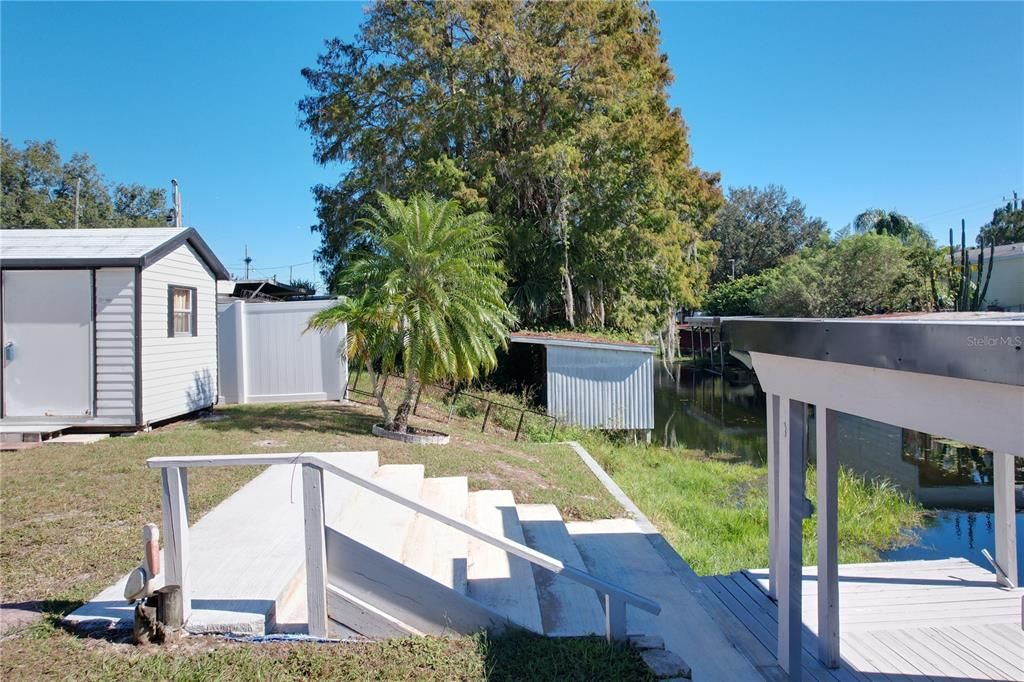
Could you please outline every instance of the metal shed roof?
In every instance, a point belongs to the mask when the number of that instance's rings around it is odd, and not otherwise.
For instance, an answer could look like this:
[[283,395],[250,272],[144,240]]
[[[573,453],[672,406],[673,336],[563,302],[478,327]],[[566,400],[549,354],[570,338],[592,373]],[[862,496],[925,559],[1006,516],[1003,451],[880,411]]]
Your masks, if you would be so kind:
[[146,267],[183,244],[189,244],[204,261],[218,279],[230,279],[230,274],[194,228],[161,228],[33,229],[7,229],[0,231],[0,260],[5,267],[37,268],[118,266]]
[[616,341],[594,338],[589,338],[581,334],[558,334],[546,332],[524,332],[510,333],[510,341],[514,343],[529,343],[555,347],[557,346],[632,352],[637,352],[651,354],[657,349],[653,346],[629,342]]

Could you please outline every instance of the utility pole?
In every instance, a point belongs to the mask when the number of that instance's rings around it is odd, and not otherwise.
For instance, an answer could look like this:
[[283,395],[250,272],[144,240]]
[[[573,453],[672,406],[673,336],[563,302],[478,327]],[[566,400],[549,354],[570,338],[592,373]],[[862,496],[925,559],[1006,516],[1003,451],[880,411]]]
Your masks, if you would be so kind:
[[289,283],[293,281],[294,281],[293,274],[293,266],[289,264]]
[[180,192],[177,180],[172,178],[171,182],[172,186],[172,193],[174,212],[174,227],[182,227],[183,223]]
[[74,219],[74,227],[79,229],[80,217],[80,201],[81,177],[76,178],[75,204]]
[[248,248],[245,244],[245,255],[244,259],[245,267],[245,279],[248,280],[250,276],[250,266],[252,259],[248,253]]

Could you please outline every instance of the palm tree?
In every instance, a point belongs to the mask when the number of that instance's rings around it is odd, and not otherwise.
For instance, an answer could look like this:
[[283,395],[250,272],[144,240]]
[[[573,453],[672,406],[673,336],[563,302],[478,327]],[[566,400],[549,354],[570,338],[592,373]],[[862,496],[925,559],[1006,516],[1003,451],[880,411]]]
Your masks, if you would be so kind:
[[[358,226],[373,247],[359,256],[338,276],[338,289],[352,293],[352,297],[312,317],[309,327],[323,330],[347,321],[349,338],[348,357],[362,361],[373,379],[375,396],[382,411],[385,427],[400,432],[407,431],[412,399],[418,384],[473,380],[496,365],[495,349],[505,344],[513,318],[503,298],[505,283],[497,252],[495,232],[487,213],[464,214],[457,201],[443,201],[422,193],[406,202],[378,193],[379,206],[369,206]],[[392,418],[378,389],[377,366],[384,373],[400,364],[405,376],[404,394]]]

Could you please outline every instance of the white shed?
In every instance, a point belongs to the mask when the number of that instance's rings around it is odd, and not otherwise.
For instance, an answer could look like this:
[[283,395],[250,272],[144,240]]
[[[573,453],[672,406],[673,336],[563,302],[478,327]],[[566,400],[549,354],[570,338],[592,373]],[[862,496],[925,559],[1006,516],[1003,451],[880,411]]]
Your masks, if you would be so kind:
[[546,400],[548,413],[563,422],[590,428],[643,431],[654,428],[653,346],[588,338],[582,335],[561,335],[518,331],[509,337],[513,343],[541,344],[545,347]]
[[3,363],[0,414],[6,432],[15,431],[19,424],[53,425],[51,433],[61,427],[138,428],[214,405],[217,394],[218,361],[217,352],[216,280],[229,278],[228,272],[193,228],[113,228],[109,229],[25,229],[0,231],[0,257]]

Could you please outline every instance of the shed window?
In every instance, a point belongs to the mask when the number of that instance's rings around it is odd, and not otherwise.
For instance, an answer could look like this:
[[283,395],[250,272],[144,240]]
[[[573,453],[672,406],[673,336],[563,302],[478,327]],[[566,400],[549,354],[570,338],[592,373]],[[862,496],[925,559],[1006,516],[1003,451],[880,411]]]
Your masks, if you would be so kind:
[[172,337],[195,336],[197,331],[196,314],[196,289],[189,287],[170,286],[168,290],[168,335]]

